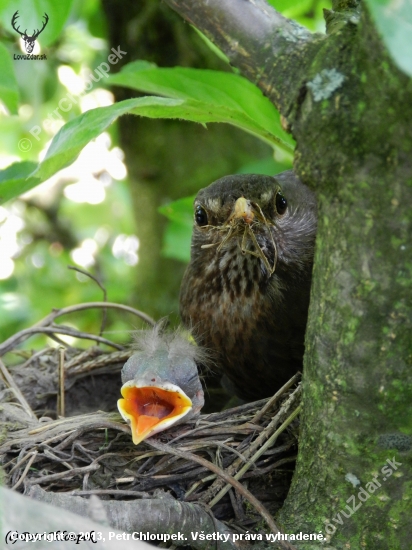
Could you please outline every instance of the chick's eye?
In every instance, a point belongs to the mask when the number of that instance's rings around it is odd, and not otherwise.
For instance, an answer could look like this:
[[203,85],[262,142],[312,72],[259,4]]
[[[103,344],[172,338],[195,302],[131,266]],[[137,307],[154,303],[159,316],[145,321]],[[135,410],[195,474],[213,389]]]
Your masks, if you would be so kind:
[[277,213],[282,216],[285,212],[287,208],[287,201],[286,199],[280,191],[276,195],[276,207]]
[[204,226],[208,224],[208,219],[207,214],[205,210],[202,206],[198,205],[195,210],[195,220],[198,226]]

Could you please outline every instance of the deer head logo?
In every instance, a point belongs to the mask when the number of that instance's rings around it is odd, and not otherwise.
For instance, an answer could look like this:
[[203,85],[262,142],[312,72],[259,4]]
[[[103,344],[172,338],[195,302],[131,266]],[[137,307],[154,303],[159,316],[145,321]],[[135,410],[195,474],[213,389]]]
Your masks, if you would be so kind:
[[35,45],[35,42],[40,33],[43,31],[47,24],[49,19],[48,15],[45,12],[44,16],[45,20],[41,29],[37,29],[31,36],[27,34],[27,28],[24,33],[19,31],[19,27],[16,28],[16,22],[19,16],[17,10],[13,15],[11,23],[13,28],[17,33],[21,35],[25,43],[25,49],[28,54],[32,53]]

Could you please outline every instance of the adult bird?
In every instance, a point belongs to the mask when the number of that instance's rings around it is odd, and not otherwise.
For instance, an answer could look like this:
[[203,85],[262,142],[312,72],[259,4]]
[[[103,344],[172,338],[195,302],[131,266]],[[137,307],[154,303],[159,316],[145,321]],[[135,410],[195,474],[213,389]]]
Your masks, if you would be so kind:
[[191,329],[197,343],[213,352],[217,364],[230,381],[237,396],[246,400],[263,398],[271,395],[301,368],[304,351],[304,339],[310,295],[311,278],[317,222],[316,197],[290,170],[273,177],[261,175],[234,175],[223,177],[199,192],[194,203],[194,223],[191,248],[191,259],[181,284],[180,309],[183,324]]

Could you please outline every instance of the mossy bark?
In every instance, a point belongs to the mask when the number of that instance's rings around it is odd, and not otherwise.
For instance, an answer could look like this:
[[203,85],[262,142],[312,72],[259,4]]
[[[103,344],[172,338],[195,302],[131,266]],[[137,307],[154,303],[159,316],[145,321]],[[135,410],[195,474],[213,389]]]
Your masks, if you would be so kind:
[[364,9],[358,26],[348,24],[329,37],[314,59],[306,80],[313,83],[324,68],[343,78],[335,90],[329,93],[324,82],[319,80],[317,89],[309,89],[293,112],[292,125],[298,144],[295,167],[304,179],[316,187],[319,201],[319,225],[304,370],[304,402],[299,457],[293,485],[280,519],[288,529],[299,527],[330,533],[331,546],[393,550],[410,548],[412,532],[412,342],[411,333],[412,260],[411,253],[412,191],[412,82],[396,68],[387,55],[368,15]]
[[[328,36],[311,36],[285,21],[261,0],[243,3],[211,0],[204,2],[165,0],[219,44],[246,76],[257,83],[278,107],[297,142],[295,169],[302,180],[316,190],[319,203],[319,224],[304,365],[303,412],[298,463],[291,490],[279,518],[285,532],[322,532],[329,537],[326,547],[339,549],[408,550],[412,539],[412,327],[411,312],[412,278],[411,236],[412,207],[412,81],[397,69],[384,47],[364,6],[355,1],[334,1],[334,11],[327,12]],[[248,13],[247,24],[242,18],[242,5]],[[307,542],[302,548],[320,548]],[[211,15],[212,9],[219,10],[219,17]]]

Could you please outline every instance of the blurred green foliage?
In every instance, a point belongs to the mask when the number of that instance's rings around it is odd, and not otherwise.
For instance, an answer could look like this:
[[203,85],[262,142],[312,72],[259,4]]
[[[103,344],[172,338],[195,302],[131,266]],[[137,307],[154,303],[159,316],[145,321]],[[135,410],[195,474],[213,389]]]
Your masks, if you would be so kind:
[[2,75],[2,79],[0,83],[0,98],[4,103],[7,108],[13,115],[17,114],[18,100],[18,89],[17,82],[8,50],[3,44],[0,44],[0,74]]
[[[273,147],[277,146],[289,152],[293,151],[294,139],[282,129],[276,108],[262,93],[259,89],[244,78],[236,74],[203,69],[181,68],[159,68],[142,60],[126,64],[120,73],[108,77],[110,83],[132,88],[136,90],[178,100],[180,103],[171,103],[168,110],[168,104],[163,100],[159,106],[164,105],[164,111],[143,115],[155,118],[181,118],[199,123],[216,122],[224,122],[238,127],[265,141]],[[169,114],[170,108],[174,109],[178,108],[178,112]],[[137,115],[141,112],[140,108],[135,110]]]
[[[150,96],[125,100],[108,106],[91,109],[64,124],[54,137],[44,158],[32,172],[28,173],[28,162],[17,163],[0,172],[0,191],[3,202],[13,198],[47,180],[61,170],[74,162],[84,147],[105,130],[120,116],[131,113],[152,118],[178,118],[203,124],[211,122],[226,122],[244,130],[261,139],[274,147],[278,147],[289,153],[293,151],[294,140],[281,127],[278,112],[270,101],[264,97],[260,90],[244,78],[238,75],[216,71],[185,68],[162,69],[142,61],[126,64],[124,70],[116,75],[108,77],[109,83],[130,87],[139,91],[161,94],[160,97]],[[62,117],[61,113],[71,109],[78,103],[72,94],[67,94],[58,104],[56,116]],[[37,125],[29,133],[31,137],[19,141],[19,148],[28,149],[41,132],[41,127]],[[100,71],[109,71],[110,67],[106,62],[104,67],[95,70],[95,77],[101,78]],[[54,117],[48,113],[48,120],[53,121]],[[114,56],[116,64],[119,57]]]
[[[130,63],[122,72],[107,78],[95,69],[108,61],[107,27],[99,0],[63,0],[57,3],[46,0],[39,0],[31,5],[23,1],[0,0],[0,99],[5,107],[0,115],[0,231],[0,341],[43,317],[53,308],[102,299],[102,292],[92,280],[66,268],[71,263],[94,273],[104,284],[110,301],[128,303],[128,289],[132,287],[138,253],[138,245],[126,171],[122,173],[116,126],[110,124],[121,113],[132,112],[151,117],[177,117],[200,122],[221,121],[234,123],[274,146],[275,156],[251,165],[238,167],[239,172],[272,174],[291,167],[293,140],[283,132],[275,109],[257,88],[236,74],[184,69],[160,69],[144,64]],[[170,220],[164,236],[163,255],[186,262],[189,258],[193,197],[188,197],[162,207],[159,211]],[[47,54],[47,61],[20,61],[12,59],[15,53],[24,54],[19,37],[11,26],[11,17],[18,9],[21,28],[38,27],[45,12],[49,15],[49,23],[37,40],[41,53]],[[312,30],[323,31],[322,7],[331,7],[319,2],[283,0],[271,2],[278,10],[308,26]],[[108,91],[110,81],[157,95],[112,104],[113,98]],[[126,332],[136,327],[136,319],[121,318],[117,315],[109,327],[110,331]],[[101,311],[81,315],[81,329],[95,329],[101,317]],[[69,109],[59,108],[60,103],[69,93],[73,99]],[[44,339],[28,343],[36,347],[44,345]],[[64,322],[77,323],[79,318],[70,318]],[[95,138],[104,131],[104,141]],[[33,187],[30,194],[20,195]],[[214,46],[215,53],[224,57]]]
[[412,76],[412,2],[395,2],[391,0],[366,0],[366,3],[375,21],[377,27],[391,55],[398,67],[408,75]]
[[303,0],[295,2],[288,0],[267,0],[269,4],[273,6],[278,11],[282,13],[286,17],[295,20],[309,29],[314,32],[325,32],[325,24],[323,16],[323,8],[330,8],[330,2],[325,2],[318,0]]

